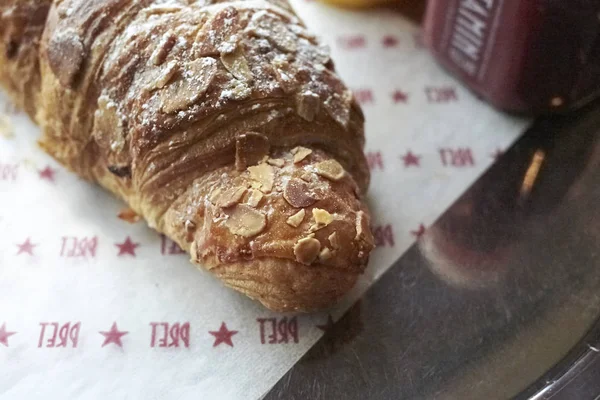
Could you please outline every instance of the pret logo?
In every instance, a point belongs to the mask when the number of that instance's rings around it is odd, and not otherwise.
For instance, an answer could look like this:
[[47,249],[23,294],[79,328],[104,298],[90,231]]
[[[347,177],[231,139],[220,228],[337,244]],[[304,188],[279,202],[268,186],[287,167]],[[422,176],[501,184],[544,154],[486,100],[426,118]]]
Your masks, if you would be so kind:
[[150,322],[151,330],[150,347],[184,347],[189,348],[190,342],[190,322],[178,322],[174,323],[162,322]]
[[341,48],[349,50],[365,48],[367,43],[366,38],[362,35],[350,35],[346,36],[342,36],[338,37],[337,42]]
[[89,257],[95,258],[98,244],[98,239],[95,235],[94,237],[62,237],[62,242],[60,254],[61,257],[73,258],[82,257],[82,258]]
[[368,165],[371,171],[380,170],[384,170],[384,165],[382,153],[379,151],[370,151],[366,153],[366,156],[368,164]]
[[38,349],[43,347],[48,348],[69,347],[76,348],[78,343],[80,330],[81,326],[81,322],[69,322],[65,323],[53,322],[42,322],[40,325],[40,331],[38,343]]
[[371,104],[375,102],[373,92],[371,89],[358,89],[353,92],[356,99],[358,103],[362,105]]
[[298,343],[299,341],[298,324],[297,317],[284,317],[282,318],[257,318],[257,320],[259,327],[260,340],[261,344],[279,344]]
[[395,245],[394,234],[393,229],[391,224],[387,224],[385,225],[376,226],[372,229],[376,247],[392,247]]
[[475,160],[471,148],[440,148],[439,151],[441,161],[443,166],[448,167],[455,167],[460,168],[467,167],[471,167],[475,165]]
[[6,164],[0,163],[0,181],[16,181],[18,176],[19,165],[17,164]]
[[458,97],[456,92],[456,88],[452,87],[426,87],[425,91],[428,103],[445,103],[456,102],[458,101]]

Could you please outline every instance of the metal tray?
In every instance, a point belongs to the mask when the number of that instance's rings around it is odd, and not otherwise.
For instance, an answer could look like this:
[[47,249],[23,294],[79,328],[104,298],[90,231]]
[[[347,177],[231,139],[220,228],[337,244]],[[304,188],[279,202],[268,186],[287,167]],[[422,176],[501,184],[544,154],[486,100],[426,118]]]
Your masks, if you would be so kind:
[[368,292],[274,388],[265,399],[583,399],[597,399],[600,393],[600,107],[598,101],[574,115],[542,118],[474,184]]

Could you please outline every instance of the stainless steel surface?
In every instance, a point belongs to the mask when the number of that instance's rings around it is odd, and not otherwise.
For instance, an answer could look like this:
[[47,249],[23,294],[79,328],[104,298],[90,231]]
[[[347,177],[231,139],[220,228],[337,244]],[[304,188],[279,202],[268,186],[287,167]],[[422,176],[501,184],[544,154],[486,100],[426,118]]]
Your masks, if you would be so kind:
[[596,103],[575,116],[543,118],[442,216],[438,222],[368,292],[276,386],[265,398],[273,399],[507,399],[512,397],[543,399],[595,399],[600,393],[600,223],[600,106]]

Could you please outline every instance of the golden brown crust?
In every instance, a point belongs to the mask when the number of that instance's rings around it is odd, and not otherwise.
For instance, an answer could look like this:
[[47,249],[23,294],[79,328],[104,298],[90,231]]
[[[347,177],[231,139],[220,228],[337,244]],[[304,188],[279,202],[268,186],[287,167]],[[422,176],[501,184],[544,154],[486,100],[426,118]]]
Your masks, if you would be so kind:
[[[124,199],[153,226],[190,251],[193,261],[206,267],[230,285],[262,301],[268,308],[306,310],[325,306],[348,290],[364,268],[373,245],[367,211],[359,197],[368,187],[369,175],[362,149],[364,143],[363,116],[351,93],[336,75],[327,50],[304,27],[285,1],[252,0],[228,2],[185,0],[55,0],[48,13],[42,38],[39,21],[32,24],[28,57],[35,61],[1,59],[11,71],[0,78],[43,127],[41,145],[55,158],[85,178],[96,181]],[[22,15],[31,4],[47,9],[48,1],[12,3]],[[18,77],[21,62],[34,70],[21,82]],[[5,51],[13,35],[1,31]]]
[[52,0],[0,0],[0,80],[16,104],[34,118],[37,107],[37,97],[40,91],[41,78],[39,70],[39,48],[41,36],[44,28],[48,11],[52,3]]

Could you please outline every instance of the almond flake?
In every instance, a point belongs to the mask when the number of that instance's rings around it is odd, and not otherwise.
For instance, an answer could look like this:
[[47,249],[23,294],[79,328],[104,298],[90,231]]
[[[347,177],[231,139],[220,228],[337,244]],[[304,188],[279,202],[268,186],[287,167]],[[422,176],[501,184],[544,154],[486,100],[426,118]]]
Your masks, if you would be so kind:
[[235,51],[228,53],[221,53],[221,61],[225,67],[236,79],[245,81],[249,81],[253,79],[253,75],[250,69],[249,69],[247,61],[244,55],[243,51],[240,47],[236,47]]
[[297,49],[297,37],[288,28],[286,23],[281,18],[273,16],[264,12],[256,12],[253,16],[251,21],[247,29],[248,32],[256,36],[265,38],[280,50],[288,52],[295,52]]
[[334,220],[333,215],[331,215],[328,211],[321,209],[317,208],[313,208],[312,212],[315,223],[319,226],[324,227],[328,225]]
[[278,159],[268,158],[266,162],[271,165],[274,166],[281,168],[282,167],[285,165],[285,161],[282,159]]
[[312,174],[309,172],[305,172],[299,177],[303,180],[307,182],[311,182],[312,180]]
[[312,195],[310,192],[310,189],[307,183],[301,180],[295,178],[291,178],[288,182],[284,189],[283,195],[285,200],[294,207],[298,208],[307,207],[315,203],[316,199]]
[[264,193],[270,193],[272,190],[274,182],[274,172],[273,167],[265,163],[254,166],[248,167],[248,171],[250,172],[250,178],[260,183],[261,185],[260,190]]
[[239,203],[245,193],[247,189],[243,187],[235,187],[227,190],[221,195],[216,205],[222,208],[226,208],[231,207]]
[[363,240],[372,245],[374,244],[372,236],[370,233],[369,222],[367,214],[362,211],[356,212],[356,235],[355,240]]
[[294,253],[297,261],[305,265],[309,265],[316,259],[319,254],[321,247],[320,243],[317,239],[308,237],[299,240],[294,247]]
[[321,103],[319,96],[313,92],[309,91],[305,91],[297,96],[296,101],[296,113],[309,122],[314,120],[314,119],[319,112]]
[[291,226],[295,228],[296,228],[303,222],[305,215],[305,209],[302,209],[292,216],[288,218],[286,222]]
[[352,92],[346,90],[341,94],[335,93],[324,102],[324,107],[330,116],[343,127],[347,128],[349,122],[350,116],[350,110],[353,97]]
[[216,188],[215,191],[214,189],[210,195],[209,199],[211,203],[216,203],[217,200],[222,191],[221,188]]
[[225,224],[231,233],[245,237],[253,237],[261,233],[265,228],[267,224],[267,219],[265,215],[245,204],[237,204],[225,213],[230,217],[226,220]]
[[329,241],[333,249],[339,249],[340,247],[337,232],[333,232],[328,238]]
[[196,102],[199,98],[205,94],[217,74],[218,70],[217,63],[214,58],[207,57],[203,57],[190,62],[185,65],[181,78],[175,81],[163,89],[160,93],[161,104],[163,112],[168,113],[184,110]]
[[330,159],[325,161],[317,163],[315,166],[315,171],[320,175],[330,180],[337,181],[343,178],[345,172],[342,166],[335,159]]
[[250,195],[247,201],[247,204],[253,207],[257,207],[263,197],[263,193],[258,190],[250,189]]
[[165,67],[161,68],[158,76],[151,84],[150,89],[161,89],[167,85],[174,76],[178,70],[178,62],[175,60],[171,60]]
[[163,37],[155,50],[152,54],[150,58],[151,62],[156,66],[161,65],[165,61],[166,57],[171,50],[177,42],[177,37],[171,32],[167,32]]
[[293,162],[295,163],[295,164],[300,162],[310,155],[312,152],[312,150],[304,147],[299,146],[294,154]]
[[328,248],[326,247],[324,248],[323,248],[319,254],[319,261],[325,261],[330,259],[333,255],[332,251]]

